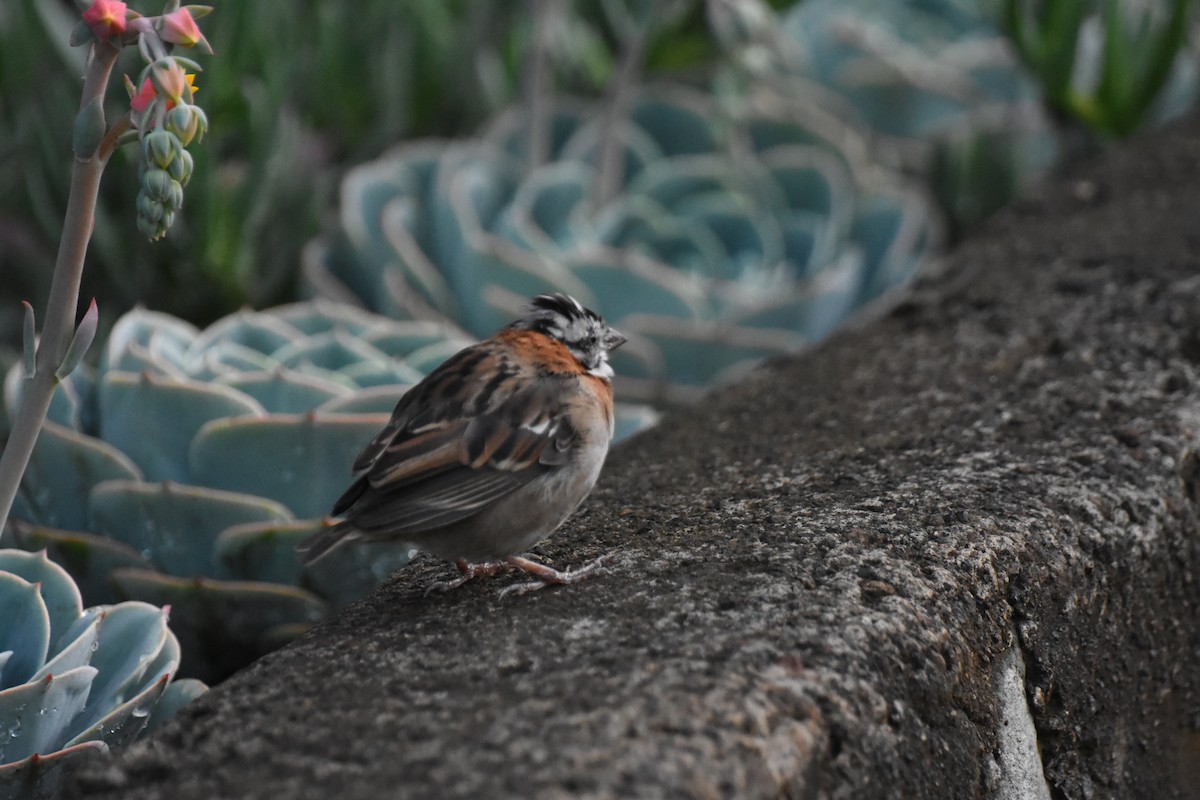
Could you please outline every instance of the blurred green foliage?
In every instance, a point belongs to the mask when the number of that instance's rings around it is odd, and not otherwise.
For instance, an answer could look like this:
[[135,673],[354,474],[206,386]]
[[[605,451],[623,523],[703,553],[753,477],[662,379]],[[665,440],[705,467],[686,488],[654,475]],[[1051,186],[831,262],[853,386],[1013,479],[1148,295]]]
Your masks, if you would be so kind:
[[[1080,121],[1095,133],[1127,137],[1143,123],[1171,77],[1181,50],[1186,46],[1192,0],[1164,0],[1158,3],[1132,3],[1121,0],[1046,0],[1034,4],[1026,0],[1004,0],[1004,27],[1025,63],[1041,82],[1048,103],[1058,112]],[[1080,63],[1092,62],[1091,77],[1081,80]],[[1088,38],[1089,24],[1097,35]]]
[[[97,296],[107,322],[138,303],[204,324],[242,305],[261,307],[292,299],[299,250],[318,231],[345,166],[368,160],[406,136],[467,134],[516,97],[534,25],[528,2],[479,0],[368,0],[348,4],[301,0],[223,0],[202,25],[216,53],[197,80],[202,103],[213,122],[209,136],[195,151],[195,175],[176,227],[164,241],[149,243],[134,229],[135,165],[131,154],[118,152],[105,176],[82,296]],[[0,231],[0,341],[17,342],[21,300],[46,296],[68,195],[71,122],[76,111],[84,51],[66,45],[76,13],[70,0],[6,0],[0,11]],[[556,85],[576,93],[599,95],[610,75],[617,38],[607,27],[603,0],[585,0],[577,4],[554,4],[547,41]],[[648,66],[657,71],[675,71],[712,57],[701,3],[694,3],[685,16],[649,44]],[[118,88],[110,91],[109,115],[119,114],[126,100]]]
[[[217,124],[196,154],[196,171],[178,229],[166,242],[149,243],[133,229],[134,178],[132,153],[117,153],[105,178],[83,293],[99,295],[107,319],[138,302],[196,319],[211,319],[232,306],[268,304],[289,296],[299,247],[316,231],[340,162],[361,160],[412,131],[470,126],[490,105],[467,52],[474,53],[502,22],[479,1],[327,3],[231,0],[205,20],[205,29],[218,55],[197,80],[204,106]],[[0,270],[13,277],[3,289],[33,299],[44,296],[62,222],[69,181],[69,140],[84,52],[66,47],[75,12],[63,0],[13,0],[0,10],[0,127],[9,132],[0,145]],[[122,91],[110,90],[109,114],[115,116],[126,102]]]
[[[195,152],[195,175],[176,228],[165,241],[150,243],[134,229],[135,167],[133,153],[117,153],[104,180],[82,296],[97,295],[106,321],[139,302],[204,324],[241,305],[265,306],[291,298],[299,250],[318,230],[344,165],[366,160],[405,136],[469,132],[519,91],[520,55],[532,24],[521,3],[480,0],[367,0],[350,4],[297,0],[224,0],[203,25],[217,55],[197,79],[201,101],[213,122],[210,134]],[[46,296],[69,190],[71,124],[77,107],[84,51],[66,45],[77,14],[70,0],[6,0],[0,11],[0,223],[0,340],[16,342],[21,300]],[[611,62],[603,35],[583,17],[564,16],[552,41],[557,77],[579,88],[603,86]],[[108,113],[114,118],[126,106],[123,92],[116,86],[109,91]],[[136,72],[133,60],[121,62],[119,71]]]
[[[294,298],[299,253],[334,207],[336,188],[347,166],[370,160],[404,138],[469,135],[519,96],[540,9],[555,90],[578,96],[599,96],[609,84],[625,41],[613,23],[614,9],[635,17],[656,5],[646,0],[422,0],[331,3],[314,0],[221,0],[202,24],[216,52],[196,82],[212,123],[211,133],[195,152],[195,175],[173,236],[152,244],[136,233],[133,210],[136,188],[132,153],[118,153],[105,177],[82,293],[99,297],[105,324],[138,302],[204,325],[242,305],[263,307]],[[71,0],[5,0],[0,5],[0,276],[0,342],[16,343],[20,325],[20,300],[45,298],[69,190],[71,120],[76,110],[84,51],[66,46],[76,12]],[[1109,0],[960,0],[972,12],[1004,15],[1023,59],[1045,87],[1050,103],[1102,131],[1123,134],[1147,117],[1154,95],[1171,91],[1169,74],[1177,52],[1187,43],[1189,0],[1131,3]],[[705,83],[724,56],[708,27],[709,2],[682,0],[677,13],[644,42],[643,74]],[[989,148],[971,147],[938,165],[937,181],[956,181],[966,173],[1005,178],[1005,164],[991,161]],[[1077,80],[1083,52],[1096,41],[1101,48],[1098,78],[1081,89]],[[114,86],[108,111],[119,114],[125,98]],[[795,0],[768,0],[764,6],[785,14]],[[136,71],[133,59],[122,64],[125,72]]]

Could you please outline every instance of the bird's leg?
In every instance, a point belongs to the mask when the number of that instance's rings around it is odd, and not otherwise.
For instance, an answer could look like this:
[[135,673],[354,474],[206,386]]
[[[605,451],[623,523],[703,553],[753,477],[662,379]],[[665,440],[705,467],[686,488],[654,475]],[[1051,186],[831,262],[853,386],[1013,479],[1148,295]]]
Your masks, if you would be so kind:
[[516,556],[512,556],[506,559],[507,564],[536,576],[537,580],[526,583],[508,586],[500,592],[500,597],[511,593],[523,594],[543,588],[548,585],[572,584],[588,577],[602,568],[603,556],[582,567],[575,570],[560,571],[527,558]]
[[453,562],[461,574],[458,578],[448,581],[441,581],[431,584],[425,592],[427,597],[433,591],[445,592],[456,588],[477,577],[489,577],[518,567],[506,561],[494,562],[473,563],[462,559],[458,559]]

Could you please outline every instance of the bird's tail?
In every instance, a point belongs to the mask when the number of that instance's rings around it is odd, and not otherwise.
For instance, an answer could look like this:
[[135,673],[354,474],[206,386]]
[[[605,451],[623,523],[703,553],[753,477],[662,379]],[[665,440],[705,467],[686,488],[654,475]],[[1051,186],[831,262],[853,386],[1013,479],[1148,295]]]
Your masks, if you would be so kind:
[[323,528],[296,545],[296,552],[300,557],[302,565],[308,565],[318,560],[334,548],[345,542],[354,541],[361,538],[360,532],[347,521],[333,523],[327,522]]

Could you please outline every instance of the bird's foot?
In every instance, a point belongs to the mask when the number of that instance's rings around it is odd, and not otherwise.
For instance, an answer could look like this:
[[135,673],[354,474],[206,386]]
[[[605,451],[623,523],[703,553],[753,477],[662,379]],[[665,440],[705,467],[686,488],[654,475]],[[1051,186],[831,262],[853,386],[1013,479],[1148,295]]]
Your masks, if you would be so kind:
[[603,556],[582,567],[574,570],[560,571],[527,558],[512,555],[504,562],[512,568],[519,569],[534,575],[538,580],[525,583],[514,584],[503,589],[500,593],[501,597],[511,594],[522,595],[552,585],[572,584],[591,576],[602,569]]
[[474,563],[459,558],[453,562],[461,574],[458,578],[447,581],[439,581],[430,585],[425,592],[425,597],[434,591],[445,592],[454,589],[477,577],[487,577],[518,568],[507,561]]

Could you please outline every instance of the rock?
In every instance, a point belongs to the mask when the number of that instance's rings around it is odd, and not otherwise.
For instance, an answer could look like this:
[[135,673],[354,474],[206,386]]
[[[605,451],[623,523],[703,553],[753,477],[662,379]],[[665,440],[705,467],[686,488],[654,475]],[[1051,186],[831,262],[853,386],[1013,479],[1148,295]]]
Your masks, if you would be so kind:
[[538,552],[555,566],[580,565],[606,552],[608,571],[576,586],[501,598],[504,576],[426,598],[423,589],[452,570],[427,558],[402,571],[378,592],[216,688],[156,734],[97,767],[110,781],[78,775],[65,796],[129,800],[239,798],[501,797],[904,798],[1191,798],[1200,782],[1200,264],[1200,121],[1194,119],[1117,149],[994,219],[886,318],[767,367],[615,451],[594,497]]

